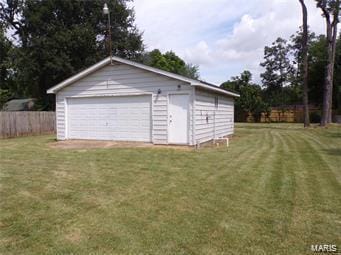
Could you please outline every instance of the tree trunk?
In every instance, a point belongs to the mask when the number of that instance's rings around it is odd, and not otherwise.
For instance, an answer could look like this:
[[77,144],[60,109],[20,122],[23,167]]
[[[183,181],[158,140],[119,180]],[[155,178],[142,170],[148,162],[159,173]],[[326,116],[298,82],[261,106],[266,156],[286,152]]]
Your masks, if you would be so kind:
[[331,107],[330,103],[330,97],[332,94],[331,89],[332,91],[333,78],[332,80],[333,74],[333,54],[332,31],[332,27],[330,21],[327,20],[326,24],[327,26],[327,48],[328,62],[326,72],[324,88],[323,101],[323,105],[321,121],[321,126],[325,126],[329,123],[330,117],[330,111]]
[[[332,97],[333,83],[334,69],[335,55],[337,32],[337,25],[339,21],[340,4],[340,0],[336,0],[335,5],[332,10],[328,10],[326,1],[318,1],[318,7],[320,7],[325,17],[327,30],[326,34],[327,42],[327,47],[328,61],[325,80],[324,88],[323,101],[323,105],[321,121],[321,126],[325,126],[332,122]],[[331,17],[333,17],[333,21],[331,21]]]
[[309,127],[310,125],[309,112],[308,91],[308,24],[307,19],[308,15],[306,6],[304,2],[304,0],[299,0],[301,4],[302,8],[303,20],[303,27],[302,48],[302,65],[301,69],[303,74],[303,94],[304,114],[304,127]]
[[338,34],[337,25],[338,23],[334,21],[332,25],[332,75],[331,80],[332,78],[332,84],[329,101],[329,107],[330,105],[328,116],[328,123],[332,123],[332,116],[333,98],[333,88],[334,76],[335,60],[336,50],[337,32]]

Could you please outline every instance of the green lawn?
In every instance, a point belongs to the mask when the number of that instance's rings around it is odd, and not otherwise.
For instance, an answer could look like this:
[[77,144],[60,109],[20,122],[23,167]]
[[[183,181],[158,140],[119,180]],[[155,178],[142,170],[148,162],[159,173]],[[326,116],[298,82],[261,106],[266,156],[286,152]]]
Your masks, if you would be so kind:
[[337,244],[340,252],[341,246],[341,126],[326,129],[314,128],[305,130],[299,125],[275,124],[237,124],[236,134],[229,147],[188,151],[160,148],[114,148],[79,150],[51,149],[48,144],[54,142],[53,136],[30,137],[0,140],[0,254],[216,254],[312,254],[309,247],[313,244]]

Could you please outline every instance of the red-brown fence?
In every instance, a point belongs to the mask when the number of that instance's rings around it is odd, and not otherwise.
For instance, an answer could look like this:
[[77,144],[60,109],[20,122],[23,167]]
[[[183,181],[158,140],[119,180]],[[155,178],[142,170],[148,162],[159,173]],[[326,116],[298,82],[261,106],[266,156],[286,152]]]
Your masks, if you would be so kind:
[[34,135],[45,134],[50,134],[55,133],[55,112],[49,112],[35,111],[27,112],[23,111],[21,112],[0,112],[0,138],[8,138],[13,137]]

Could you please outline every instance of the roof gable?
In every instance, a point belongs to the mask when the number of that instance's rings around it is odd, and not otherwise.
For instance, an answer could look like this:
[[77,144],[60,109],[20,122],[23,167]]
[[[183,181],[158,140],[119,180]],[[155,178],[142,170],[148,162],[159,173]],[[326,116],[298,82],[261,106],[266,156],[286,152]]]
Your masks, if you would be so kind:
[[[196,80],[192,79],[176,74],[142,64],[121,58],[113,56],[112,61],[128,65],[161,75],[188,83],[193,86],[195,86],[210,90],[227,95],[234,97],[239,97],[238,94],[221,89],[217,86],[211,85],[207,85],[209,84]],[[81,79],[98,70],[107,65],[112,64],[110,57],[105,59],[88,68],[69,78],[65,80],[53,87],[46,91],[49,94],[54,94],[65,87],[66,87]]]

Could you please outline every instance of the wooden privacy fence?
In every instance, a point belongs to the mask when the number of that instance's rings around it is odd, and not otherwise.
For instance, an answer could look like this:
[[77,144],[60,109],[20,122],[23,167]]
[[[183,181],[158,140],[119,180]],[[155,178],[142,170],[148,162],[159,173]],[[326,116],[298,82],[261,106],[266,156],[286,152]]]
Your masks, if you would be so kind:
[[[285,109],[281,109],[279,108],[273,107],[270,113],[261,113],[260,118],[259,120],[255,120],[254,116],[250,113],[246,115],[246,121],[249,122],[278,122],[299,123],[303,123],[304,119],[304,113],[303,106],[299,105],[299,106],[292,105],[294,106],[289,106]],[[320,116],[321,111],[318,107],[314,106],[309,106],[309,112],[311,120],[312,122],[312,114],[318,115]]]
[[48,134],[55,133],[55,112],[41,112],[37,111],[27,112],[23,111],[21,112],[0,112],[0,138],[6,138],[31,135]]
[[287,110],[283,111],[274,109],[276,110],[272,110],[269,116],[263,113],[261,117],[261,122],[279,122],[298,123],[303,122],[304,118],[304,114],[303,110],[295,111],[297,110]]

